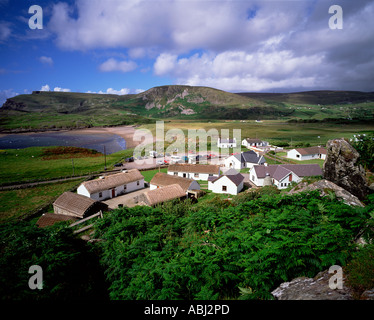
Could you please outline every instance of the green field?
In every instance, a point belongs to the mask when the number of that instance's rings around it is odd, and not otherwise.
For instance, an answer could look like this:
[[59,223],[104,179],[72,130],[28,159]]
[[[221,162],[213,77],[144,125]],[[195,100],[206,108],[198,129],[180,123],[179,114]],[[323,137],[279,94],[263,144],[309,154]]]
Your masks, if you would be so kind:
[[[31,147],[23,149],[9,149],[0,151],[0,185],[7,185],[28,182],[40,181],[77,176],[87,175],[104,170],[105,163],[105,159],[104,155],[96,157],[83,157],[66,159],[66,158],[46,160],[43,159],[43,151],[46,147]],[[127,149],[106,156],[106,161],[107,169],[112,168],[115,163],[123,159],[132,155],[133,149]]]
[[[232,137],[234,129],[241,129],[241,139],[248,138],[258,138],[269,142],[274,145],[282,143],[288,143],[290,148],[294,147],[298,144],[322,145],[326,145],[328,140],[339,138],[352,138],[354,134],[367,134],[374,131],[374,122],[342,124],[334,123],[291,123],[279,120],[265,120],[262,122],[257,122],[250,120],[243,122],[238,120],[228,121],[200,121],[169,120],[164,123],[165,133],[171,129],[181,129],[187,139],[189,129],[204,129],[207,131],[216,129],[219,135],[222,129],[228,129],[230,133],[230,137]],[[156,135],[155,124],[144,124],[141,128],[149,129],[155,137]],[[211,143],[216,146],[216,139]],[[209,138],[208,143],[211,142]]]
[[0,191],[0,200],[1,204],[0,209],[0,223],[1,223],[10,219],[26,218],[38,209],[48,205],[64,192],[72,190],[80,184],[83,180],[78,178],[77,180],[44,185],[23,189],[19,189]]

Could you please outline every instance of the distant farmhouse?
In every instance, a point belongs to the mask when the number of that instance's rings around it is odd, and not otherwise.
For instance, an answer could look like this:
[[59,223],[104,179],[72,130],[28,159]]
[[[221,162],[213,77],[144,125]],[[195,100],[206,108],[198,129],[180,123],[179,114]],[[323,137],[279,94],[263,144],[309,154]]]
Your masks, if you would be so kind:
[[200,190],[200,186],[198,182],[192,179],[180,177],[181,176],[166,174],[168,173],[159,172],[154,175],[150,182],[150,190],[152,190],[170,185],[174,184],[178,184],[183,190],[183,191],[187,194],[189,190]]
[[238,170],[245,168],[251,168],[255,165],[262,165],[266,162],[265,158],[254,151],[250,151],[242,152],[242,153],[229,156],[224,161],[224,165],[228,168],[232,168]]
[[249,175],[250,179],[256,186],[260,186],[273,185],[280,189],[286,188],[293,182],[297,183],[301,181],[303,177],[316,176],[322,176],[322,170],[318,164],[283,164],[281,165],[270,165],[260,166],[256,165],[250,170]]
[[242,146],[244,146],[248,148],[253,147],[264,147],[269,146],[269,143],[266,141],[264,141],[259,139],[255,139],[247,138],[243,140],[242,141]]
[[168,167],[168,174],[190,179],[197,180],[201,180],[208,181],[208,177],[218,177],[220,174],[220,167],[217,165],[194,164],[193,164],[173,164]]
[[172,184],[166,186],[148,191],[138,196],[138,204],[140,205],[155,206],[162,203],[175,199],[184,199],[187,197],[185,192],[182,187],[178,184]]
[[325,148],[317,146],[315,147],[303,148],[293,149],[287,152],[287,158],[293,159],[296,160],[305,160],[320,159],[325,160],[326,158],[327,152],[326,148]]
[[136,169],[130,170],[115,174],[101,177],[97,179],[84,182],[78,187],[77,192],[79,194],[95,200],[104,200],[112,198],[126,193],[144,188],[144,178],[142,174]]
[[239,173],[233,169],[229,169],[225,174],[218,177],[213,177],[209,178],[208,183],[208,190],[210,190],[214,193],[221,193],[226,194],[237,195],[243,188],[244,176]]
[[237,146],[236,139],[237,138],[229,139],[224,139],[218,138],[217,142],[217,146],[220,148],[235,148]]

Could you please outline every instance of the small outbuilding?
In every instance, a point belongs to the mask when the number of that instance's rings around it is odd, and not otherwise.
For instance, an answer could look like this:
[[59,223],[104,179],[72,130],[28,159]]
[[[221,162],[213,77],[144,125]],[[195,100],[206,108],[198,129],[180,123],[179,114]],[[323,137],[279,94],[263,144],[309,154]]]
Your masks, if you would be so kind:
[[185,192],[187,194],[189,190],[200,190],[200,186],[198,182],[192,179],[186,178],[181,177],[176,175],[170,175],[166,173],[160,172],[159,172],[154,175],[150,182],[150,190],[152,190],[170,185],[175,184],[177,184],[181,186],[181,187]]
[[179,184],[172,184],[160,188],[148,191],[142,194],[138,198],[138,202],[140,205],[155,206],[164,202],[176,199],[186,199],[186,193]]
[[61,196],[57,198],[53,205],[54,213],[57,215],[62,215],[81,219],[87,217],[100,211],[104,211],[108,210],[108,206],[100,201],[96,201],[87,197],[71,192],[64,192]]

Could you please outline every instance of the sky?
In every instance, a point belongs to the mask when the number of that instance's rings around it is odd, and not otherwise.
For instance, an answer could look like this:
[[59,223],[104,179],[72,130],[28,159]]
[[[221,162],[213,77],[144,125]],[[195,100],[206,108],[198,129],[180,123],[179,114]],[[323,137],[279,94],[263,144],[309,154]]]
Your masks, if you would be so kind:
[[[206,86],[232,92],[292,92],[312,90],[345,90],[374,91],[374,0],[289,0],[285,1],[217,0],[64,0],[57,1],[36,0],[0,0],[0,103],[15,95],[29,93],[36,90],[125,94],[142,92],[155,86],[178,84],[183,85]],[[35,4],[42,10],[28,10]],[[340,10],[333,10],[335,5]]]

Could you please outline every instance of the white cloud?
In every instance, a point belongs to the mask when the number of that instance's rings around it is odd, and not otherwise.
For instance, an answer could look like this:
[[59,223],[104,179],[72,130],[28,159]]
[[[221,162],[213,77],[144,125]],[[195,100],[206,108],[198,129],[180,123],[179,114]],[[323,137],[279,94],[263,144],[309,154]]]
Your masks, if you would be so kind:
[[55,87],[53,91],[56,92],[71,92],[71,90],[66,88],[56,87]]
[[[52,90],[55,92],[71,92],[71,90],[67,88],[56,87]],[[41,87],[40,91],[52,91],[49,85],[47,84]]]
[[40,90],[41,91],[50,91],[50,87],[47,83],[46,85],[42,86]]
[[40,62],[46,65],[52,66],[53,64],[54,63],[52,58],[50,57],[45,56],[41,56],[39,59]]
[[123,88],[119,90],[113,89],[114,88],[109,88],[104,91],[101,90],[97,92],[93,91],[88,91],[85,93],[90,93],[105,94],[109,94],[124,95],[136,93],[140,93],[146,90],[141,89],[135,89]]
[[157,75],[164,75],[169,73],[172,72],[174,67],[177,62],[177,55],[164,53],[160,55],[159,55],[156,60],[154,66],[154,73]]
[[203,53],[202,55],[196,54],[188,58],[183,58],[177,59],[176,55],[160,55],[156,60],[154,67],[155,74],[171,76],[177,78],[177,83],[181,84],[209,86],[231,91],[235,90],[254,91],[260,91],[273,88],[296,87],[304,86],[308,87],[314,85],[316,80],[315,69],[322,63],[323,56],[315,55],[298,57],[293,55],[290,51],[285,50],[283,51],[268,51],[252,53],[247,53],[244,51],[227,51],[216,55]]
[[114,58],[110,58],[99,66],[99,70],[103,72],[120,71],[125,73],[128,72],[135,70],[137,66],[135,62],[131,61],[118,61]]
[[[174,77],[176,83],[211,85],[226,90],[266,90],[287,86],[292,87],[338,89],[348,88],[373,91],[374,75],[370,70],[374,63],[374,4],[372,0],[338,0],[343,8],[344,30],[330,30],[328,26],[330,3],[322,0],[310,1],[221,1],[190,1],[168,0],[162,1],[76,0],[74,5],[61,2],[53,5],[48,30],[54,33],[57,45],[67,50],[113,49],[124,48],[130,60],[110,58],[98,67],[103,72],[119,71],[128,72],[138,68],[136,59],[152,59],[154,75]],[[149,69],[143,63],[139,63],[141,73]]]
[[0,90],[0,108],[6,100],[6,99],[11,98],[18,95],[20,93],[16,93],[13,89],[6,89],[4,90]]

